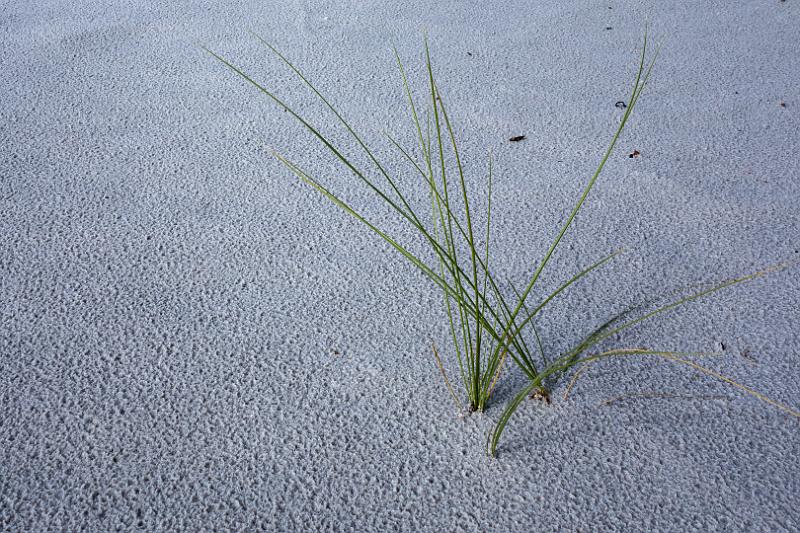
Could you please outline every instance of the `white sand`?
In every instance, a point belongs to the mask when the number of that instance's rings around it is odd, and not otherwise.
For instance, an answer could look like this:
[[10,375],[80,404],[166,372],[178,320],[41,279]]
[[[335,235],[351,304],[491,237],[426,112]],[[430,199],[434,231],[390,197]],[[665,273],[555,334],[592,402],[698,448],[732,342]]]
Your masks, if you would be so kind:
[[[204,43],[242,65],[343,142],[330,117],[244,29],[251,26],[272,40],[316,80],[396,170],[402,163],[379,138],[384,128],[412,141],[390,47],[395,42],[419,81],[421,31],[426,27],[474,187],[482,183],[487,150],[494,150],[497,163],[496,269],[520,284],[529,274],[595,166],[622,113],[613,103],[626,99],[647,11],[637,2],[482,2],[342,2],[338,8],[322,2],[15,1],[1,3],[0,34],[0,531],[231,530],[310,531],[796,531],[800,520],[800,424],[782,413],[686,369],[650,362],[605,362],[584,376],[570,399],[545,410],[528,404],[513,418],[495,461],[483,456],[484,434],[521,380],[506,379],[486,416],[457,420],[430,353],[431,340],[439,344],[453,372],[440,296],[423,277],[268,157],[266,146],[293,156],[405,241],[410,235],[285,114],[199,49]],[[755,0],[744,2],[655,2],[650,13],[656,33],[669,36],[649,89],[585,209],[543,279],[542,292],[613,249],[626,248],[626,255],[555,302],[539,323],[548,352],[556,354],[615,312],[659,292],[748,272],[800,255],[800,43],[799,3]],[[797,267],[724,293],[631,331],[612,345],[711,351],[723,342],[726,356],[713,365],[789,405],[799,406],[800,284]],[[641,393],[676,394],[677,399],[629,399],[601,406],[603,398]],[[413,197],[425,201],[423,184],[407,171],[403,181]]]

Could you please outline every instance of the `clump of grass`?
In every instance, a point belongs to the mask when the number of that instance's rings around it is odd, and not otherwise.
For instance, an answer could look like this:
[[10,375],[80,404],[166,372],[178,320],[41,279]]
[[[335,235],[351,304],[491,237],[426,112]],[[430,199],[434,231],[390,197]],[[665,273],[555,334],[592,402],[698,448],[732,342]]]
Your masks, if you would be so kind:
[[[509,284],[504,287],[493,270],[491,239],[493,164],[491,153],[487,156],[485,222],[480,228],[476,222],[476,203],[467,186],[458,145],[442,91],[436,81],[427,38],[424,44],[426,87],[423,106],[412,91],[405,68],[395,48],[394,53],[417,147],[409,150],[388,133],[385,139],[427,187],[428,199],[424,206],[413,205],[401,184],[329,100],[283,54],[259,36],[253,35],[293,72],[333,115],[368,159],[380,181],[371,177],[315,126],[245,72],[211,50],[207,51],[300,122],[352,175],[415,230],[430,251],[433,262],[423,260],[288,157],[274,151],[275,157],[297,176],[397,250],[441,290],[454,356],[459,368],[460,395],[447,377],[437,347],[433,347],[434,359],[460,412],[484,411],[509,358],[529,382],[506,406],[488,438],[487,451],[493,456],[508,421],[527,396],[549,400],[549,387],[569,372],[605,358],[626,356],[657,357],[687,366],[733,385],[800,418],[799,413],[691,360],[697,354],[639,348],[592,351],[605,340],[644,321],[725,288],[765,275],[766,270],[726,281],[688,294],[633,319],[621,314],[597,328],[567,352],[553,359],[545,355],[535,322],[537,316],[551,301],[577,281],[612,260],[619,252],[610,253],[578,272],[549,294],[540,297],[537,305],[530,304],[538,279],[589,196],[648,83],[659,50],[648,59],[648,36],[646,32],[626,110],[599,164],[584,187],[574,207],[521,291]],[[582,373],[578,369],[569,388]],[[526,336],[533,341],[534,349],[529,346]],[[462,407],[461,397],[465,398],[467,407]]]

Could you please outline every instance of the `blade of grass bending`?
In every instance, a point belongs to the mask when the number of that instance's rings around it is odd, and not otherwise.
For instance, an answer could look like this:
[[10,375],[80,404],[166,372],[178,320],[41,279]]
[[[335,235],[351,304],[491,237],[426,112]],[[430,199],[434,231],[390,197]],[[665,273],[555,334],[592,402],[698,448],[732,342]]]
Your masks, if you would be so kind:
[[[698,292],[661,307],[639,318],[631,320],[609,331],[590,336],[574,350],[558,359],[540,374],[540,378],[534,381],[539,382],[549,375],[561,372],[577,364],[586,363],[596,360],[599,356],[579,359],[580,354],[607,338],[627,328],[640,323],[659,314],[736,284],[751,280],[786,267],[787,263],[782,263],[749,275],[726,281],[708,289]],[[766,402],[778,407],[792,414],[796,413],[792,409],[766,397],[722,375],[693,363],[680,360],[681,362],[738,387]],[[503,414],[505,416],[503,426],[496,425],[492,438],[492,447],[490,451],[492,455],[506,422],[517,408],[519,403],[507,407]],[[631,351],[613,351],[604,352],[604,356],[629,354],[634,355],[641,355],[651,352]],[[617,317],[610,320],[607,324],[613,323]],[[595,331],[602,331],[606,328],[604,326]]]
[[617,327],[600,335],[590,344],[584,348],[587,349],[623,330],[638,324],[655,316],[678,307],[687,303],[694,301],[731,286],[741,283],[759,278],[769,273],[785,268],[787,264],[783,263],[754,273],[737,278],[727,280],[712,287],[692,294],[658,308],[648,313],[641,317],[628,321]]
[[[515,309],[514,316],[519,312],[523,304],[564,235],[577,215],[597,180],[612,152],[633,110],[644,85],[640,83],[644,69],[647,46],[647,31],[646,29],[639,67],[633,86],[630,102],[616,131],[598,167],[584,189],[577,203],[570,214],[567,220],[555,238],[522,294],[522,298]],[[648,76],[655,61],[654,57],[646,76]]]
[[[585,337],[568,353],[578,355],[593,345],[593,341],[601,335],[608,331],[617,323],[638,310],[645,309],[662,299],[660,296],[649,300],[643,303],[635,305],[621,311],[593,330],[590,334]],[[692,285],[686,287],[681,290],[674,291],[670,291],[670,295],[685,293],[688,290],[708,285]]]
[[692,294],[660,307],[638,318],[630,320],[612,329],[612,325],[622,316],[630,312],[626,311],[609,320],[584,339],[569,352],[561,358],[576,360],[582,353],[617,333],[628,328],[641,323],[648,319],[692,301],[696,300],[733,285],[757,278],[786,265],[782,264],[742,277],[725,281],[710,288]]
[[569,383],[563,394],[563,400],[567,400],[570,393],[578,379],[588,368],[591,363],[584,363],[575,373]]
[[[597,361],[590,361],[582,364],[574,374],[563,394],[563,399],[567,400],[570,393],[574,387],[579,377],[583,375],[588,369],[591,364]],[[621,351],[628,353],[645,353],[650,350],[644,349],[640,349],[632,349],[612,350],[608,353]],[[701,352],[691,354],[692,357],[709,356],[720,356],[724,354],[721,352],[713,352],[709,353]]]
[[499,419],[490,433],[490,437],[487,443],[487,451],[489,456],[495,457],[497,445],[502,434],[510,418],[522,402],[540,385],[538,377],[536,380],[531,381],[531,383],[523,389],[512,399],[504,410]]

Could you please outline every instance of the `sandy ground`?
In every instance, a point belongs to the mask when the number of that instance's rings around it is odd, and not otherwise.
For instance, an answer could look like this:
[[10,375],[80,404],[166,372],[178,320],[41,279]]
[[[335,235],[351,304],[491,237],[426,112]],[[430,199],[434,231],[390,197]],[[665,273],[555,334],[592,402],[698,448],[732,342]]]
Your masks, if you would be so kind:
[[[783,413],[689,370],[652,362],[604,363],[588,373],[569,399],[545,409],[529,403],[512,421],[495,461],[483,456],[484,434],[521,380],[509,376],[487,414],[458,420],[430,353],[431,342],[447,347],[441,297],[419,273],[295,179],[266,153],[271,146],[290,153],[404,241],[411,236],[284,114],[200,50],[203,43],[230,57],[282,94],[338,140],[345,138],[311,96],[245,31],[249,26],[267,36],[303,67],[401,175],[412,197],[424,202],[424,188],[379,137],[384,128],[412,141],[390,48],[394,41],[418,80],[422,29],[428,29],[443,91],[449,99],[474,189],[483,183],[487,150],[496,155],[496,269],[519,283],[530,273],[601,154],[622,113],[614,104],[627,95],[646,14],[667,41],[648,92],[593,195],[544,278],[542,292],[614,248],[628,250],[616,263],[556,301],[539,322],[547,352],[557,353],[615,312],[655,294],[800,258],[800,36],[800,8],[796,1],[698,2],[558,2],[292,2],[2,1],[0,27],[0,531],[229,530],[316,531],[799,531],[800,424]],[[660,318],[614,341],[613,346],[644,345],[687,350],[725,350],[714,366],[785,403],[800,407],[798,266]]]

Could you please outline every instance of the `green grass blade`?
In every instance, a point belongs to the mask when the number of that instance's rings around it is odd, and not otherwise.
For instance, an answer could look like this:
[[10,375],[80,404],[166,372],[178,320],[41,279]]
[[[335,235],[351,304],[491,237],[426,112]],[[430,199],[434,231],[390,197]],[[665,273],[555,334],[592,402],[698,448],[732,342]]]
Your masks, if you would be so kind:
[[227,60],[209,49],[204,48],[207,52],[267,96],[298,121],[316,137],[320,140],[327,149],[332,153],[362,181],[385,202],[402,216],[417,227],[416,216],[408,212],[395,203],[388,195],[371,181],[324,136],[312,125],[274,94]]
[[628,321],[617,327],[600,335],[584,348],[587,349],[612,336],[626,329],[639,324],[658,315],[676,308],[683,305],[710,295],[716,292],[734,285],[759,278],[769,273],[785,268],[787,264],[781,264],[744,276],[727,280],[711,287],[689,295],[651,311],[641,317]]
[[422,225],[419,219],[407,201],[405,195],[401,193],[395,181],[389,175],[383,166],[368,147],[362,139],[351,126],[348,122],[320,91],[308,80],[304,74],[275,47],[260,36],[254,32],[250,32],[253,36],[265,46],[293,71],[296,75],[325,105],[335,116],[356,141],[387,181],[392,189],[400,200],[406,210],[417,225]]
[[540,380],[538,377],[518,393],[507,405],[501,414],[499,419],[490,433],[490,438],[487,444],[487,452],[491,457],[495,457],[497,446],[510,418],[520,405],[540,384]]
[[449,286],[446,281],[437,275],[430,267],[400,244],[394,239],[370,222],[353,208],[292,162],[278,153],[274,153],[275,157],[303,181],[311,186],[330,200],[336,205],[352,216],[389,244],[408,260],[422,271],[431,280],[449,293],[455,292],[455,289]]
[[412,115],[412,119],[417,131],[419,143],[421,149],[423,153],[423,157],[429,160],[430,158],[430,153],[429,149],[426,149],[426,146],[414,100],[410,87],[404,66],[397,50],[394,46],[393,50],[395,57],[401,76],[409,107]]
[[[608,255],[577,274],[554,291],[525,318],[517,325],[514,321],[515,316],[508,317],[506,328],[502,337],[510,341],[519,337],[523,329],[528,323],[532,322],[533,318],[556,296],[571,285],[583,277],[606,263],[621,253],[621,250]],[[505,355],[503,351],[508,349],[508,342],[502,342],[494,349],[498,352],[497,359],[504,359]],[[523,371],[529,365],[535,370],[532,361],[528,362],[523,358]],[[525,307],[525,299],[520,296],[518,301]],[[526,372],[531,377],[531,373]],[[534,377],[537,372],[533,372]]]
[[655,61],[650,64],[650,68],[645,74],[645,60],[647,48],[647,31],[646,31],[638,70],[633,86],[630,102],[616,131],[599,165],[584,189],[578,201],[572,210],[565,223],[548,249],[545,255],[522,294],[521,298],[513,314],[514,318],[521,308],[562,239],[574,220],[587,198],[615,147],[618,140],[632,112],[644,86],[641,82],[644,73],[646,82]]
[[[525,303],[523,306],[523,312],[526,314],[525,319],[530,325],[534,334],[541,360],[545,366],[547,361],[538,331],[532,314]],[[508,284],[509,284],[517,298],[521,298],[521,295],[513,283],[509,280]]]

